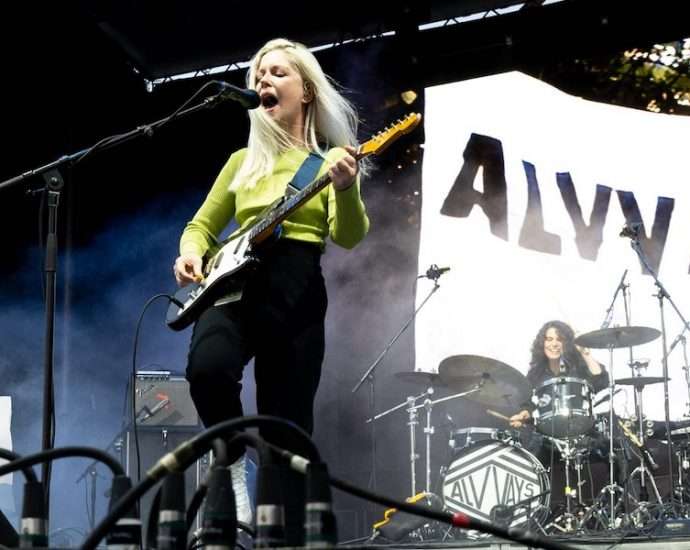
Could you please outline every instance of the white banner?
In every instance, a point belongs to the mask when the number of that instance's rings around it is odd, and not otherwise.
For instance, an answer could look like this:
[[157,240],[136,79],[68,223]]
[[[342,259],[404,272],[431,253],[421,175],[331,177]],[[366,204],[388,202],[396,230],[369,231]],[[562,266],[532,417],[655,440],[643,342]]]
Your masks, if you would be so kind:
[[[555,318],[567,322],[580,334],[599,329],[625,269],[630,287],[631,324],[661,330],[660,310],[653,279],[643,273],[630,239],[618,236],[627,221],[643,221],[642,247],[681,313],[690,316],[690,296],[688,292],[690,248],[690,118],[663,115],[595,103],[569,96],[538,80],[515,72],[433,87],[426,90],[425,144],[419,266],[423,272],[431,263],[452,268],[440,278],[441,287],[420,312],[416,322],[416,370],[435,371],[446,356],[470,354],[495,358],[526,374],[529,365],[531,345],[541,325]],[[686,411],[688,399],[682,342],[669,357],[671,419],[680,419]],[[650,359],[645,376],[662,376],[662,338],[633,348],[635,360]],[[663,384],[645,386],[644,399],[649,418],[663,419]],[[631,377],[628,348],[614,350],[612,370],[615,378]],[[668,301],[663,301],[669,346],[680,332],[683,325]],[[611,326],[626,325],[622,294],[617,294]],[[616,400],[620,414],[632,414],[634,407],[630,392]],[[433,284],[423,279],[417,287],[417,306],[425,299]],[[592,350],[595,358],[611,370],[608,350]]]

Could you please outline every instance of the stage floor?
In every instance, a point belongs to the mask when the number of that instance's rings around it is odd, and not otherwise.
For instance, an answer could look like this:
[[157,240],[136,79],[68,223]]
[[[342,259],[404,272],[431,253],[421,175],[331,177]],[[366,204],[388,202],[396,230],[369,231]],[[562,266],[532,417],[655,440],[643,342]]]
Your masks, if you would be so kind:
[[[599,550],[664,550],[690,550],[690,536],[671,536],[639,537],[627,539],[621,541],[621,537],[589,537],[550,537],[551,540],[558,541],[574,549]],[[380,550],[384,549],[419,550],[442,549],[453,550],[471,549],[476,550],[511,550],[528,549],[525,545],[507,542],[503,540],[494,538],[486,538],[481,540],[470,540],[447,542],[392,543],[388,544],[378,543],[348,544],[339,547],[356,550],[369,549]]]

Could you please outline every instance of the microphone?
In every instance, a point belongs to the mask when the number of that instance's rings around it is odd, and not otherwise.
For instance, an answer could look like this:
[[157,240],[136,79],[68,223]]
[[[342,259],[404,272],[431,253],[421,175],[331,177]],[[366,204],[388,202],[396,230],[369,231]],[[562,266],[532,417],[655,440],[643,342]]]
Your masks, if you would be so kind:
[[184,472],[171,472],[165,477],[161,490],[161,500],[158,518],[157,543],[157,550],[186,550],[187,535],[186,528],[186,518],[185,483]]
[[237,102],[246,109],[255,109],[259,107],[261,102],[259,95],[255,90],[240,88],[226,82],[220,81],[214,81],[221,89],[219,94],[222,99],[230,99]]
[[423,278],[425,277],[431,280],[438,280],[441,275],[451,269],[450,267],[443,267],[439,268],[436,264],[431,264],[431,265],[425,274],[418,276],[418,278]]
[[46,548],[48,544],[47,516],[45,503],[46,497],[42,481],[26,481],[24,488],[21,523],[20,525],[19,546],[22,548]]
[[[129,510],[119,518],[115,526],[111,529],[106,538],[107,548],[111,550],[137,550],[141,548],[141,524],[138,507],[136,501]],[[110,494],[109,511],[132,487],[130,478],[124,475],[118,475],[113,478]]]
[[202,546],[211,547],[217,550],[230,550],[235,548],[237,523],[235,497],[232,485],[232,475],[230,470],[225,466],[213,465],[207,482],[208,490],[202,518],[201,533]]
[[642,222],[631,222],[625,224],[623,228],[619,234],[620,237],[625,237],[637,239],[638,238],[640,231],[642,227]]
[[149,418],[153,416],[163,408],[170,403],[170,399],[166,398],[156,403],[157,404],[150,409],[146,408],[142,416],[139,421],[142,423],[146,421]]
[[285,520],[282,490],[282,476],[283,470],[271,460],[261,462],[257,475],[258,479],[256,505],[256,531],[254,547],[258,548],[279,547],[285,545]]
[[337,542],[337,525],[336,518],[333,512],[328,470],[326,464],[321,462],[310,462],[307,468],[306,481],[305,532],[305,539],[304,546],[308,548],[321,548],[334,547]]

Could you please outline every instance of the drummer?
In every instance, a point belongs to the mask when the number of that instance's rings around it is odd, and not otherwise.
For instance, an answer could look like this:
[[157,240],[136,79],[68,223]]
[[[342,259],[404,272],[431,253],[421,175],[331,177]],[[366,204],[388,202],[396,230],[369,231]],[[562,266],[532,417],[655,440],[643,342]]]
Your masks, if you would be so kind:
[[[594,391],[597,392],[607,387],[609,383],[608,374],[603,367],[591,355],[589,349],[578,346],[574,343],[575,335],[573,329],[567,324],[561,321],[555,320],[548,322],[541,327],[532,345],[530,367],[527,373],[527,378],[533,388],[537,388],[546,380],[561,375],[586,380],[592,385]],[[530,404],[524,402],[522,410],[510,418],[511,427],[520,428],[530,421],[534,407]]]
[[[596,393],[609,385],[608,373],[590,354],[589,350],[576,345],[574,331],[569,325],[561,321],[553,320],[543,325],[532,343],[530,367],[526,377],[534,389],[540,387],[546,380],[559,376],[565,376],[587,381]],[[551,483],[551,500],[552,510],[556,510],[564,501],[565,478],[562,468],[556,468],[557,454],[553,445],[546,437],[536,431],[526,430],[521,438],[526,449],[535,455],[550,473]],[[579,445],[589,449],[590,474],[594,461],[602,467],[595,468],[597,479],[606,479],[604,464],[608,461],[608,438],[594,430],[590,430],[587,435],[579,438]],[[532,423],[532,412],[536,406],[528,402],[522,405],[522,410],[510,418],[510,425],[516,429]],[[624,479],[624,465],[616,463],[616,479]],[[596,491],[594,486],[600,484],[590,478],[589,496],[593,498]]]

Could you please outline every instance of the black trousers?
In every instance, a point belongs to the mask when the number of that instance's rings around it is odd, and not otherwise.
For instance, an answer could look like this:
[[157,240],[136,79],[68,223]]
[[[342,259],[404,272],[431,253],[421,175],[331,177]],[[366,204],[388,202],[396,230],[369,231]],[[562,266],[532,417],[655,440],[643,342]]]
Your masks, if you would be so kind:
[[[241,302],[207,309],[201,316],[194,327],[189,353],[186,374],[192,398],[205,427],[243,414],[240,396],[243,369],[251,358],[255,358],[256,401],[258,414],[273,415],[292,421],[310,433],[313,429],[313,405],[319,381],[325,348],[324,324],[327,305],[327,297],[320,265],[321,252],[319,246],[283,238],[262,252],[258,267],[247,281]],[[303,477],[287,474],[285,479],[291,502],[286,502],[286,518],[290,544],[301,544],[300,536],[303,501]],[[307,450],[291,433],[279,429],[261,429],[261,435],[276,445],[304,455]]]

